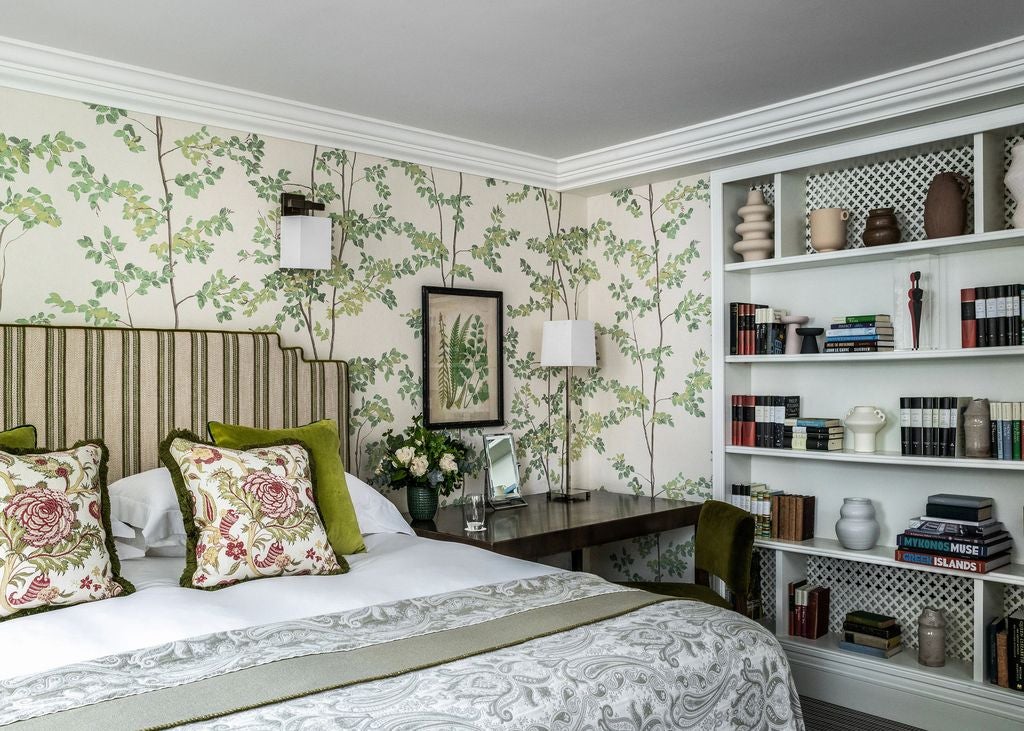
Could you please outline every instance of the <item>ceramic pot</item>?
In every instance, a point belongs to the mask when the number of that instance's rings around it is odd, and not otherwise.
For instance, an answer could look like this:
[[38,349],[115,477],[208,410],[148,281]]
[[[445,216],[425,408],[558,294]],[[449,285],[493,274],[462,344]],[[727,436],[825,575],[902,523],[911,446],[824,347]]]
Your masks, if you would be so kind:
[[812,328],[800,327],[796,329],[796,333],[803,338],[800,349],[800,354],[814,354],[819,353],[817,337],[823,334],[824,330],[821,328]]
[[1010,152],[1011,161],[1004,178],[1005,185],[1016,203],[1016,208],[1012,218],[1012,222],[1015,228],[1024,228],[1024,141],[1015,145]]
[[809,215],[810,229],[810,242],[815,251],[822,253],[841,250],[846,247],[846,233],[849,211],[842,208],[824,208],[811,211]]
[[864,498],[845,498],[840,511],[840,518],[835,525],[835,529],[838,541],[845,548],[849,550],[867,550],[874,547],[880,534],[880,527],[875,517],[875,509],[870,499]]
[[808,316],[790,315],[780,317],[780,322],[787,326],[785,345],[785,355],[799,354],[801,345],[800,337],[797,331],[810,320]]
[[885,413],[876,407],[870,406],[856,406],[847,413],[844,423],[847,430],[852,432],[854,436],[854,451],[861,453],[872,453],[876,451],[876,436],[878,432],[885,424],[887,420]]
[[950,172],[936,174],[929,187],[924,208],[924,227],[928,239],[964,235],[967,217],[967,197],[970,191],[971,183],[964,175]]
[[735,230],[742,238],[733,245],[733,250],[742,256],[744,261],[755,261],[771,258],[774,252],[774,243],[773,239],[774,225],[772,220],[773,207],[766,204],[761,190],[753,188],[748,192],[746,204],[738,209],[738,215],[742,218],[742,222],[736,226]]
[[966,457],[985,458],[991,457],[990,408],[988,399],[973,399],[966,408],[964,416],[965,450]]
[[941,667],[945,665],[945,632],[946,620],[940,609],[927,607],[922,610],[918,620],[918,663],[928,667]]
[[861,238],[866,247],[899,243],[901,236],[900,229],[893,208],[889,207],[870,210],[865,223],[865,228]]
[[407,503],[410,517],[414,520],[423,521],[429,521],[435,517],[438,507],[438,494],[437,490],[419,485],[407,486]]

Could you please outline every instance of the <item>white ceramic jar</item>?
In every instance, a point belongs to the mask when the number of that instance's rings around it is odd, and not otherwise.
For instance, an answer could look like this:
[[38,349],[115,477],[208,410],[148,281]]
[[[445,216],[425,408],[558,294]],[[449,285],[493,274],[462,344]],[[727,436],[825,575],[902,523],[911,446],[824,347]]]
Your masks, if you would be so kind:
[[861,453],[872,453],[876,451],[876,435],[886,423],[887,417],[881,409],[873,406],[854,406],[847,414],[844,422],[846,427],[854,436],[854,451]]
[[840,544],[845,548],[851,550],[867,550],[874,547],[877,542],[880,532],[880,527],[875,516],[875,509],[870,499],[857,497],[845,498],[840,511],[840,517],[835,526],[836,534]]

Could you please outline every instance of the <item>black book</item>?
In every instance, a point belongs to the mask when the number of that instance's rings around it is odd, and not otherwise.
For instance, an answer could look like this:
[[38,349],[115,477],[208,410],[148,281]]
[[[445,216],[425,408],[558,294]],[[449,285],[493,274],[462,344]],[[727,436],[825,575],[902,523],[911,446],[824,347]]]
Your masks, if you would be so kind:
[[997,635],[1006,628],[1006,618],[997,617],[992,619],[986,627],[986,653],[985,657],[986,665],[986,679],[993,684],[997,684],[998,676]]
[[1004,285],[996,287],[996,346],[1004,346],[1008,345],[1009,325],[1006,307],[1009,293],[1008,286]]
[[733,301],[730,305],[729,316],[730,355],[738,355],[738,311],[739,303]]
[[764,413],[764,396],[757,395],[754,397],[755,409],[754,423],[755,421],[754,434],[755,440],[754,447],[762,447],[764,443],[763,441]]
[[876,627],[847,620],[843,624],[843,632],[856,632],[886,639],[901,635],[901,626],[896,624],[883,628]]
[[789,436],[796,434],[805,434],[809,436],[823,436],[840,437],[844,435],[845,429],[841,426],[824,427],[810,426],[804,427],[784,426],[784,435]]
[[901,454],[905,456],[912,454],[911,437],[911,403],[912,399],[909,397],[900,397],[900,422],[901,444]]
[[1024,610],[1017,610],[1007,618],[1009,661],[1009,686],[1016,690],[1024,690]]
[[938,447],[937,455],[942,457],[951,456],[950,447],[950,426],[953,421],[950,411],[955,406],[955,400],[950,397],[941,397],[938,399],[939,403]]
[[1008,302],[1009,316],[1009,345],[1022,345],[1021,297],[1022,293],[1022,284],[1015,284],[1009,286],[1009,298]]
[[784,434],[784,430],[786,406],[786,401],[787,397],[783,396],[774,396],[773,413],[773,437],[771,446],[775,448],[781,448]]
[[977,347],[986,347],[989,345],[988,338],[988,322],[987,307],[988,287],[975,287],[975,314],[977,326]]
[[936,454],[935,445],[936,425],[934,424],[933,415],[936,409],[934,397],[924,397],[922,400],[922,427],[923,431],[922,442],[922,455],[927,456],[932,456]]
[[975,508],[951,505],[939,503],[933,503],[929,501],[926,508],[926,515],[930,518],[980,522],[991,519],[994,515],[992,506],[979,507]]
[[916,455],[924,455],[924,449],[923,445],[924,441],[923,416],[923,399],[920,397],[911,397],[911,454]]

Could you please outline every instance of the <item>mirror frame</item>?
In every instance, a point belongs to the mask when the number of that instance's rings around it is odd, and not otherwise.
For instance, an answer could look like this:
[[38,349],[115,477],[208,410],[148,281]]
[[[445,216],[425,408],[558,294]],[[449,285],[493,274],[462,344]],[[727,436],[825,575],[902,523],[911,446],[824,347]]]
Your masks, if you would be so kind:
[[[515,438],[511,432],[482,434],[483,447],[485,463],[485,496],[487,505],[495,510],[519,507],[525,507],[527,504],[521,493],[522,487],[518,460],[515,453]],[[502,437],[507,437],[511,443],[513,463],[516,479],[516,491],[507,497],[502,499],[495,498],[491,476],[492,472],[492,466],[489,448],[489,440],[496,440]]]

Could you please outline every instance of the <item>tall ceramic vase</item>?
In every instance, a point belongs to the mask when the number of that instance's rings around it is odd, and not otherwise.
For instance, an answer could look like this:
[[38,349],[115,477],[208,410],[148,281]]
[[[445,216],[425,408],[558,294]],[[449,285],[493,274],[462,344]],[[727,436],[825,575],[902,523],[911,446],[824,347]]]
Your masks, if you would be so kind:
[[967,219],[967,199],[971,186],[971,181],[961,174],[952,172],[943,172],[934,176],[927,193],[924,209],[924,227],[928,239],[964,235]]
[[875,517],[875,510],[870,498],[845,498],[840,511],[840,517],[835,526],[836,535],[840,544],[848,550],[867,550],[874,547],[880,534],[880,527]]
[[743,220],[735,229],[742,239],[733,245],[733,250],[742,256],[744,261],[755,261],[771,258],[774,251],[774,243],[773,239],[774,225],[772,218],[774,208],[766,203],[761,190],[753,188],[749,191],[745,205],[738,209],[738,214]]
[[1016,202],[1016,209],[1011,221],[1015,228],[1024,228],[1024,141],[1011,148],[1011,160],[1010,165],[1005,175],[1004,182],[1006,187]]
[[419,485],[412,485],[407,487],[407,503],[410,517],[414,520],[421,521],[433,520],[438,508],[438,491],[432,488]]

